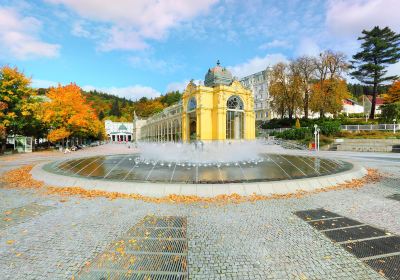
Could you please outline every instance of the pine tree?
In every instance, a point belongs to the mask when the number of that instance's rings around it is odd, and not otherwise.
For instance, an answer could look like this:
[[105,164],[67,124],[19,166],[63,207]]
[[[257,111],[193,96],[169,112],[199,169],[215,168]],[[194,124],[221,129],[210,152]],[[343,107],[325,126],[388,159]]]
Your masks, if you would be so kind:
[[105,115],[103,111],[100,111],[98,116],[99,120],[103,120],[105,116]]
[[111,115],[118,116],[116,117],[121,117],[121,113],[119,105],[118,100],[114,100],[113,104],[112,105],[111,111]]
[[370,119],[374,119],[376,103],[376,99],[378,91],[378,87],[384,82],[397,79],[397,76],[386,76],[387,70],[387,66],[398,62],[400,58],[400,34],[397,34],[388,27],[382,29],[378,26],[376,26],[370,31],[365,30],[361,31],[364,36],[357,38],[363,42],[361,45],[362,50],[353,56],[352,67],[354,70],[351,75],[366,85],[373,85],[372,98],[372,104],[371,108]]

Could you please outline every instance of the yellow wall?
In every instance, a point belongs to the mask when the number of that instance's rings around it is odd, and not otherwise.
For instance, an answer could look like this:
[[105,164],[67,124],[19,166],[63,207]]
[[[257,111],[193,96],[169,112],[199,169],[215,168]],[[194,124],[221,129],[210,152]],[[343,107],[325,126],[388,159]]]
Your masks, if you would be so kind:
[[229,97],[235,95],[240,97],[244,104],[244,140],[251,140],[255,139],[255,127],[254,104],[254,100],[251,91],[244,88],[238,81],[234,81],[230,86],[221,85],[214,87],[196,86],[192,81],[188,84],[182,98],[182,104],[183,108],[182,115],[182,141],[189,141],[187,113],[187,106],[188,102],[192,97],[196,97],[197,106],[196,110],[197,120],[196,124],[197,126],[197,140],[226,140],[226,103]]

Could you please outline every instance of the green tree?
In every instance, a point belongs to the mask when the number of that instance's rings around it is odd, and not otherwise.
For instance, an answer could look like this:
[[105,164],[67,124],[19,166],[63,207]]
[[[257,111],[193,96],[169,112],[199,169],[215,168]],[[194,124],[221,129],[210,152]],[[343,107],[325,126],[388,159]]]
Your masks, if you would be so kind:
[[16,134],[23,133],[24,128],[29,124],[28,120],[32,117],[32,106],[33,102],[31,98],[33,97],[35,93],[30,87],[31,80],[16,68],[12,68],[8,66],[0,67],[0,141],[2,142],[1,149],[3,153],[5,149],[7,136],[11,134]]
[[373,85],[372,100],[370,119],[374,119],[376,104],[376,99],[378,91],[378,87],[383,83],[387,81],[391,81],[397,79],[397,76],[386,76],[388,65],[398,62],[400,58],[400,34],[397,34],[388,27],[382,29],[378,26],[375,26],[371,31],[363,30],[362,32],[363,36],[357,39],[363,41],[361,45],[362,50],[353,56],[352,67],[354,70],[351,75],[363,83],[369,85]]
[[105,116],[103,111],[100,111],[98,115],[99,120],[103,120]]
[[122,114],[121,113],[119,104],[118,100],[115,100],[112,105],[111,111],[110,114],[118,117],[121,117]]

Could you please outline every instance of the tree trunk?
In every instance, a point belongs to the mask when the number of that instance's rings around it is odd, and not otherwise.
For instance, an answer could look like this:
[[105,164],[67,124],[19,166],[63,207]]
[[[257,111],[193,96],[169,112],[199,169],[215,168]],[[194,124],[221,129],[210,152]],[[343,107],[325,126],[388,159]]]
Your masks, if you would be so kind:
[[377,91],[377,83],[374,83],[373,90],[373,94],[371,104],[371,110],[370,114],[369,119],[373,120],[375,116],[376,101]]
[[320,113],[320,118],[323,118],[324,116],[324,110],[320,110],[319,115]]
[[4,153],[6,149],[6,138],[4,139],[2,139],[1,149],[0,150],[0,154],[4,154]]
[[308,113],[309,109],[308,111],[309,105],[309,96],[308,92],[305,93],[304,108],[304,118],[307,119],[308,119]]

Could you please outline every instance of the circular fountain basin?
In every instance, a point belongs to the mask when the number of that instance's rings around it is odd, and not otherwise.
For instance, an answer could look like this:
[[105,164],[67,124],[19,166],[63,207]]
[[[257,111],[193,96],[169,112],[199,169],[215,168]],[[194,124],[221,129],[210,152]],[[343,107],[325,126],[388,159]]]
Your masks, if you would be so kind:
[[34,167],[31,172],[34,179],[40,180],[52,186],[69,187],[79,186],[85,189],[132,194],[137,194],[150,197],[162,197],[173,194],[180,195],[193,195],[201,197],[212,197],[223,194],[238,194],[244,196],[255,194],[267,196],[277,194],[286,194],[298,191],[311,191],[345,182],[354,179],[363,177],[367,172],[363,167],[343,161],[311,156],[268,154],[262,154],[255,160],[233,162],[197,163],[140,160],[139,154],[131,154],[127,155],[114,155],[79,158],[40,164]]
[[294,179],[315,177],[329,175],[349,170],[353,167],[351,163],[330,159],[290,155],[264,154],[254,160],[234,162],[195,163],[187,162],[176,162],[143,160],[137,155],[131,154],[127,155],[119,155],[99,156],[66,160],[54,162],[43,167],[49,172],[67,176],[79,177],[111,181],[132,182],[171,183],[200,184],[216,184],[271,181],[290,180]]

